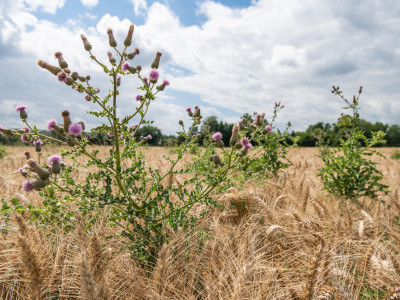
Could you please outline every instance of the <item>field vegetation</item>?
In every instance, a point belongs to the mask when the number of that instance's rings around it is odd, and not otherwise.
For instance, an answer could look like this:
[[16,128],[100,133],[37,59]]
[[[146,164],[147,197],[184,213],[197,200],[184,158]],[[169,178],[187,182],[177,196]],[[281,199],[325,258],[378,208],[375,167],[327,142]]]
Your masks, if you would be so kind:
[[[41,295],[40,299],[53,299],[55,294],[61,299],[381,299],[388,297],[399,287],[400,271],[400,197],[397,192],[400,173],[400,161],[389,158],[394,150],[390,148],[381,149],[386,159],[374,155],[384,176],[384,183],[390,186],[391,193],[376,201],[366,197],[360,197],[361,207],[337,197],[328,196],[316,174],[323,163],[316,148],[291,149],[288,155],[293,165],[274,179],[260,180],[243,184],[215,197],[217,202],[230,209],[213,208],[198,224],[197,228],[187,232],[179,231],[174,233],[169,243],[161,247],[154,270],[146,270],[137,265],[121,240],[108,238],[121,228],[108,226],[107,212],[89,228],[90,216],[78,217],[76,225],[48,221],[46,227],[31,221],[34,212],[15,213],[1,216],[2,232],[0,263],[1,294],[3,299],[27,299],[32,295]],[[5,199],[17,198],[21,211],[31,205],[42,206],[42,198],[36,193],[26,193],[21,189],[22,177],[14,171],[26,161],[24,153],[27,147],[9,147],[7,156],[1,159],[1,196]],[[152,147],[143,152],[148,163],[160,169],[166,168],[162,155],[170,155],[171,149]],[[190,214],[198,214],[208,208],[200,203],[191,210]],[[75,171],[77,177],[83,180],[89,170],[80,169]],[[177,175],[167,180],[176,184],[186,179]],[[109,148],[101,147],[101,156],[107,155]],[[186,154],[184,161],[190,161],[194,155]],[[44,151],[49,154],[57,150],[50,147]],[[71,203],[66,209],[75,211],[76,207]]]

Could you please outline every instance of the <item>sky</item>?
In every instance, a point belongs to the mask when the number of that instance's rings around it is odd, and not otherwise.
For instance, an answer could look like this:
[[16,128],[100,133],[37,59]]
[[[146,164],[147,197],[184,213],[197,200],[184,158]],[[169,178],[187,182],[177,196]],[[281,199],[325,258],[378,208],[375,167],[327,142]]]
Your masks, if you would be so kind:
[[[73,123],[83,119],[89,129],[104,121],[85,112],[98,109],[95,104],[85,101],[82,95],[58,81],[54,76],[37,65],[39,59],[57,65],[53,53],[61,51],[71,70],[83,75],[90,75],[92,84],[100,89],[99,96],[105,96],[111,87],[110,80],[84,50],[80,34],[84,33],[92,45],[94,55],[105,64],[109,64],[107,56],[108,44],[107,29],[111,27],[121,46],[131,23],[135,25],[132,48],[139,48],[141,52],[130,64],[143,66],[142,74],[147,74],[157,51],[163,52],[159,69],[161,80],[166,79],[171,83],[151,106],[147,119],[154,121],[164,134],[172,134],[179,129],[178,120],[189,122],[185,109],[196,105],[200,106],[204,117],[214,115],[224,122],[236,123],[244,113],[265,112],[268,120],[272,115],[274,102],[280,101],[286,106],[278,117],[276,125],[282,129],[289,120],[294,130],[305,130],[307,126],[321,121],[332,123],[338,119],[344,105],[339,98],[331,94],[331,85],[338,85],[350,99],[363,85],[363,93],[360,99],[361,117],[370,121],[400,125],[400,0],[225,0],[215,1],[161,0],[0,0],[0,126],[14,128],[23,126],[14,108],[20,104],[27,105],[28,123],[44,129],[48,120],[53,118],[61,123],[61,111],[69,109]],[[138,79],[132,75],[122,77],[118,103],[120,116],[134,111],[137,104],[135,98],[138,93]]]

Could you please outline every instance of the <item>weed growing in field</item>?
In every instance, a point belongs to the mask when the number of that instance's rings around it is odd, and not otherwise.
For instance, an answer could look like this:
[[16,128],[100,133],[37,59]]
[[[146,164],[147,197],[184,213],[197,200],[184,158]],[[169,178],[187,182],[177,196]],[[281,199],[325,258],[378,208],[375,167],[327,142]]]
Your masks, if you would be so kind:
[[337,87],[333,86],[332,93],[343,99],[347,105],[344,109],[351,109],[352,115],[342,115],[338,125],[346,129],[344,137],[340,139],[340,147],[336,149],[331,150],[326,154],[321,157],[326,166],[320,169],[318,175],[322,179],[325,189],[331,194],[351,200],[357,203],[357,198],[361,196],[365,196],[373,198],[377,198],[379,193],[388,194],[388,187],[380,182],[383,177],[382,173],[377,168],[377,163],[365,158],[374,154],[384,157],[379,151],[370,149],[375,145],[385,143],[383,131],[374,132],[369,140],[364,133],[359,127],[360,118],[358,110],[359,98],[362,92],[362,87],[360,87],[358,95],[353,97],[353,101],[351,102],[343,96],[342,91]]
[[0,145],[0,159],[6,156],[7,154],[6,150],[4,146]]
[[285,107],[279,102],[274,104],[273,116],[271,122],[268,123],[264,120],[265,114],[255,114],[255,121],[250,124],[248,120],[242,119],[240,122],[240,128],[244,136],[250,136],[249,142],[253,143],[255,147],[255,153],[251,156],[246,157],[243,162],[239,167],[244,178],[257,178],[277,176],[280,170],[283,170],[289,167],[291,163],[287,156],[290,149],[296,146],[296,141],[287,133],[291,125],[289,121],[284,132],[282,133],[276,130],[275,131],[274,122],[275,122],[279,111]]
[[[233,142],[230,150],[223,149],[221,156],[214,154],[203,159],[200,153],[197,161],[202,161],[201,172],[199,168],[177,168],[178,163],[188,149],[195,149],[198,136],[193,134],[202,120],[200,107],[186,109],[192,123],[187,127],[179,120],[182,129],[178,134],[184,141],[178,149],[175,158],[165,158],[169,167],[166,172],[148,166],[139,150],[153,137],[149,135],[139,137],[135,134],[143,124],[149,124],[145,119],[149,106],[155,101],[157,94],[163,91],[170,83],[166,80],[160,82],[158,69],[162,54],[157,52],[148,75],[143,75],[141,65],[133,66],[130,61],[141,52],[137,48],[128,54],[127,48],[131,45],[134,26],[131,25],[124,43],[123,51],[118,50],[112,30],[108,28],[109,44],[114,52],[108,51],[109,64],[101,63],[92,52],[92,47],[87,38],[81,35],[84,47],[91,57],[104,71],[110,78],[113,86],[103,98],[99,96],[100,89],[91,84],[90,76],[82,76],[75,72],[71,72],[61,52],[55,54],[59,66],[53,66],[41,60],[37,64],[56,76],[58,80],[82,94],[84,99],[99,106],[101,111],[90,110],[89,113],[99,118],[103,118],[106,122],[91,130],[105,134],[114,142],[108,157],[100,158],[97,151],[88,149],[88,139],[84,132],[85,126],[84,122],[72,123],[69,110],[61,112],[63,122],[59,123],[54,119],[49,121],[47,127],[56,133],[58,137],[51,137],[40,134],[36,127],[27,122],[29,109],[24,104],[17,107],[21,120],[28,127],[20,131],[1,129],[4,134],[21,135],[23,141],[34,144],[38,155],[38,160],[28,157],[27,165],[20,169],[21,175],[27,178],[23,185],[25,192],[40,191],[48,212],[55,213],[61,220],[67,218],[70,222],[74,216],[62,214],[59,203],[65,204],[72,199],[78,201],[79,208],[84,215],[94,212],[99,212],[106,208],[110,215],[108,219],[123,228],[120,236],[126,238],[126,246],[137,260],[143,264],[154,263],[160,248],[169,238],[169,232],[190,228],[203,214],[196,216],[188,213],[196,203],[215,205],[210,195],[217,187],[222,188],[229,182],[230,171],[239,163],[250,148],[249,140],[243,136],[240,143],[238,139],[238,125],[232,135]],[[122,117],[117,114],[119,89],[122,81],[120,76],[135,75],[141,81],[140,94],[135,98],[138,104],[134,112]],[[54,141],[70,146],[71,150],[63,152],[62,156],[55,154],[43,161],[40,148]],[[95,166],[94,170],[88,173],[84,182],[77,182],[75,178],[76,170]],[[190,178],[177,184],[166,179],[175,176],[184,176],[194,171]],[[87,162],[78,164],[77,158],[83,155],[87,157]],[[220,139],[215,138],[216,146],[222,147]],[[66,166],[65,159],[75,162],[70,166]],[[140,119],[136,124],[129,124],[135,117]]]

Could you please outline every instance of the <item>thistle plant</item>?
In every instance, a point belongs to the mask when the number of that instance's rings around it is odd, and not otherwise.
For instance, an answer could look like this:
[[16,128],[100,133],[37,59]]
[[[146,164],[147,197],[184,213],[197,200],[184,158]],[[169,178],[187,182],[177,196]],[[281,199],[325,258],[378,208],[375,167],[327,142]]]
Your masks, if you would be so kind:
[[[205,160],[200,155],[196,161],[202,170],[190,166],[177,170],[176,166],[187,150],[195,146],[198,136],[194,134],[202,119],[200,107],[186,110],[192,122],[186,127],[183,121],[178,121],[182,129],[178,133],[184,141],[176,151],[177,155],[171,158],[165,158],[169,168],[165,172],[152,168],[147,165],[141,152],[141,146],[151,139],[150,135],[140,137],[136,134],[141,126],[150,123],[145,118],[149,107],[169,84],[167,80],[160,81],[160,74],[158,70],[162,56],[161,52],[157,52],[148,75],[143,74],[141,65],[133,65],[132,60],[141,52],[136,48],[131,52],[127,51],[132,43],[134,25],[131,24],[121,50],[117,49],[118,45],[111,28],[107,30],[111,50],[107,52],[109,63],[100,62],[92,51],[92,46],[85,35],[81,35],[84,48],[91,57],[111,79],[112,88],[101,98],[100,89],[91,82],[90,75],[83,76],[76,71],[72,72],[64,55],[60,51],[55,54],[58,66],[39,60],[38,65],[53,74],[62,83],[82,94],[82,99],[100,108],[100,110],[90,110],[89,113],[105,121],[91,130],[107,135],[113,144],[108,157],[99,157],[99,151],[90,147],[83,122],[73,122],[74,111],[61,111],[62,122],[52,119],[48,121],[47,129],[55,132],[55,138],[41,134],[35,126],[31,126],[28,121],[29,109],[25,106],[16,107],[27,130],[1,129],[2,133],[21,136],[28,143],[33,143],[38,154],[37,160],[27,154],[27,165],[20,169],[20,174],[27,179],[22,186],[26,192],[40,191],[48,211],[57,212],[58,215],[73,221],[73,216],[63,214],[56,207],[60,201],[64,205],[70,201],[75,201],[82,213],[87,214],[93,212],[109,214],[109,220],[120,227],[119,238],[124,238],[126,247],[130,249],[133,257],[143,264],[153,263],[161,246],[168,240],[170,231],[192,227],[200,216],[194,216],[189,212],[196,203],[210,204],[215,205],[210,194],[217,188],[229,182],[230,172],[251,147],[243,138],[238,148],[238,125],[232,135],[235,142],[230,150],[222,149],[221,157],[217,154]],[[141,84],[138,88],[140,92],[135,98],[137,105],[130,114],[123,116],[117,115],[119,88],[123,83],[122,76],[136,76]],[[44,161],[41,154],[42,148],[52,142],[68,145],[71,149],[60,154],[53,154]],[[166,181],[169,176],[178,176],[191,173],[191,178],[182,182],[174,184]],[[76,180],[76,174],[80,168],[88,169],[92,165],[91,170],[83,181]],[[86,156],[85,163],[77,163],[78,156]],[[217,147],[223,147],[216,138]]]
[[254,144],[254,150],[252,155],[245,158],[240,165],[240,169],[244,178],[252,178],[273,177],[277,176],[280,171],[289,167],[291,163],[287,156],[290,149],[296,146],[296,141],[287,133],[291,125],[289,121],[283,133],[276,129],[274,124],[280,110],[285,107],[280,102],[276,102],[274,105],[273,115],[271,121],[267,122],[265,119],[265,113],[260,114],[254,113],[255,119],[253,122],[243,118],[239,123],[240,131],[249,136],[249,140],[242,140],[242,142]]
[[366,157],[374,155],[385,157],[378,151],[371,148],[375,145],[385,143],[383,131],[373,132],[370,139],[366,137],[364,133],[359,127],[360,120],[359,109],[359,98],[362,92],[362,86],[358,92],[358,96],[354,95],[352,101],[345,98],[339,87],[333,86],[332,93],[340,97],[347,105],[343,108],[351,111],[351,115],[342,115],[337,125],[345,130],[344,135],[340,140],[340,147],[330,150],[321,157],[326,166],[320,169],[318,175],[323,182],[325,190],[332,194],[347,199],[359,205],[358,198],[364,196],[376,199],[380,193],[388,194],[388,186],[381,183],[383,175],[377,168],[377,163]]

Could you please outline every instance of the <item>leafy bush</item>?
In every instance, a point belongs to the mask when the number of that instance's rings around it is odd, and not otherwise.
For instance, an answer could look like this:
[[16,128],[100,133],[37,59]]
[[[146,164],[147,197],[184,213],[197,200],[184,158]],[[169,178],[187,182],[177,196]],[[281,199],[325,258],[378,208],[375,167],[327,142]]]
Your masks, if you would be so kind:
[[362,92],[362,86],[359,90],[358,96],[354,96],[352,102],[345,98],[339,88],[334,86],[332,92],[344,100],[347,105],[344,109],[348,109],[352,111],[352,115],[341,115],[339,126],[345,129],[345,134],[340,140],[340,148],[330,150],[327,154],[320,156],[325,164],[325,167],[319,169],[318,176],[322,179],[325,190],[334,195],[345,198],[357,203],[357,198],[361,196],[376,198],[379,193],[388,193],[388,187],[380,182],[383,177],[382,173],[377,168],[377,163],[365,158],[374,154],[384,157],[380,152],[370,149],[377,144],[384,143],[384,133],[380,131],[372,133],[372,137],[370,139],[365,136],[363,131],[359,127],[360,116],[358,111],[359,99]]

